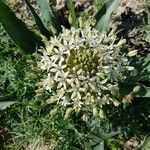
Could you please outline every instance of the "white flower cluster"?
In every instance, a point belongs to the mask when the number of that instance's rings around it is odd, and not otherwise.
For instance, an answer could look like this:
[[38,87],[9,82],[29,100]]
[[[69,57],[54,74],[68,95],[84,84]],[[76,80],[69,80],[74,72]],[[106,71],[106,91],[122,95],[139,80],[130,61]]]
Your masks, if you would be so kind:
[[119,103],[114,99],[112,99],[110,95],[118,96],[119,91],[117,85],[117,80],[123,78],[122,72],[126,65],[127,61],[123,54],[122,55],[120,50],[125,42],[124,40],[120,40],[120,41],[116,43],[116,38],[113,30],[109,35],[105,34],[100,34],[97,30],[87,26],[83,28],[77,28],[79,29],[72,28],[69,30],[64,28],[62,33],[57,37],[52,37],[51,40],[46,43],[46,49],[42,50],[43,54],[39,63],[38,64],[41,70],[45,71],[45,76],[42,82],[44,89],[50,92],[52,96],[48,99],[47,103],[52,103],[56,102],[70,109],[66,112],[76,111],[93,112],[93,116],[101,112],[101,106],[107,103],[113,102],[116,106]]

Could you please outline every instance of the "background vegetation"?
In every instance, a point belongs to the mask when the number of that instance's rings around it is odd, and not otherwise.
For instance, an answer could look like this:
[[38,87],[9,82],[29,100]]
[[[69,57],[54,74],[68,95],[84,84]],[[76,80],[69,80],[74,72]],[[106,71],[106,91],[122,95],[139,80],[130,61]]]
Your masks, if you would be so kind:
[[[139,149],[148,150],[150,145],[149,135],[150,133],[150,88],[149,84],[150,80],[149,31],[149,3],[145,2],[142,8],[143,12],[136,14],[133,10],[128,8],[121,13],[120,24],[116,23],[118,18],[113,13],[120,5],[117,0],[107,2],[95,0],[93,4],[86,2],[82,4],[78,5],[69,0],[66,1],[66,5],[62,9],[60,4],[50,2],[53,6],[49,7],[47,1],[38,0],[37,4],[33,1],[6,1],[0,0],[0,15],[0,104],[0,149],[11,149],[17,150],[21,149],[72,150],[92,150],[108,149],[112,150],[133,149]],[[44,73],[39,70],[37,64],[42,53],[36,50],[40,47],[45,48],[46,43],[52,36],[58,36],[62,31],[62,25],[69,30],[71,27],[78,28],[80,17],[87,21],[82,24],[91,24],[92,28],[96,28],[101,34],[105,33],[108,34],[115,25],[117,38],[116,42],[123,38],[126,39],[126,43],[122,50],[130,56],[129,64],[134,67],[133,71],[125,73],[126,78],[124,82],[119,82],[119,91],[125,99],[118,107],[111,104],[107,104],[102,108],[105,113],[105,117],[96,117],[92,116],[89,122],[81,120],[82,112],[77,115],[73,113],[69,119],[64,120],[64,116],[66,112],[65,108],[60,105],[48,105],[45,101],[49,98],[47,92],[38,88]],[[19,17],[26,16],[22,20],[18,20],[15,14]],[[125,23],[132,20],[130,27]],[[19,10],[20,5],[22,9]],[[38,9],[35,7],[38,5]]]

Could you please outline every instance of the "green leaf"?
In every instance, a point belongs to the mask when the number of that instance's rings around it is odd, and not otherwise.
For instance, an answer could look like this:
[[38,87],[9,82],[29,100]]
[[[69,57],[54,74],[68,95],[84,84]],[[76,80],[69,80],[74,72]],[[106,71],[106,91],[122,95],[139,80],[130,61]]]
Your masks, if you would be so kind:
[[102,143],[101,141],[98,145],[93,148],[93,150],[104,150],[105,149],[104,144],[104,140]]
[[18,47],[25,53],[27,54],[31,54],[35,52],[37,47],[42,46],[44,46],[44,42],[43,44],[41,37],[36,34],[28,29],[25,23],[21,21],[21,20],[17,18],[13,11],[1,0],[0,1],[0,23],[1,23],[3,27],[11,38],[12,40],[16,45]]
[[147,42],[150,42],[150,33],[147,33],[145,39]]
[[69,20],[71,21],[69,21],[73,27],[78,28],[78,20],[76,16],[75,9],[74,4],[73,6],[72,0],[68,0],[66,1],[67,3],[68,8],[70,12]]
[[100,141],[102,142],[98,141],[95,141],[94,137],[93,139],[89,140],[89,141],[84,143],[84,146],[85,150],[104,150],[104,140]]
[[150,87],[143,86],[139,92],[136,96],[137,97],[143,97],[150,98]]
[[132,57],[132,59],[130,59],[130,63],[129,65],[134,67],[135,69],[129,72],[126,72],[126,77],[127,77],[125,81],[123,82],[130,83],[141,83],[147,86],[150,85],[149,83],[150,79],[150,56],[144,57],[142,57],[138,55],[135,56],[137,57]]
[[147,6],[146,4],[147,9],[148,21],[148,25],[150,25],[150,4],[147,0]]
[[105,14],[107,9],[106,3],[107,2],[103,3],[102,8],[101,6],[98,12],[97,12],[95,16],[96,20],[97,23],[101,17]]
[[0,98],[0,110],[4,110],[5,109],[11,105],[17,102],[13,100],[16,99],[16,92],[8,95],[2,96]]
[[149,73],[149,81],[150,79],[150,55],[145,58],[143,64],[145,70],[146,68],[148,75]]
[[123,97],[130,94],[134,97],[145,98],[143,97],[147,98],[150,98],[150,87],[148,87],[138,83],[119,83],[119,88],[120,96]]
[[53,37],[53,35],[52,31],[50,31],[46,28],[38,15],[35,11],[33,7],[32,7],[28,1],[29,0],[24,0],[26,4],[30,10],[35,20],[36,24],[38,28],[41,33],[42,34],[49,39],[52,35]]
[[149,150],[150,148],[150,136],[148,135],[145,139],[143,143],[140,147],[139,150]]
[[17,102],[13,101],[6,101],[4,102],[0,102],[0,110],[4,110],[5,109],[11,105]]
[[105,149],[104,141],[109,138],[114,136],[120,133],[120,129],[117,130],[119,131],[114,131],[111,124],[109,122],[104,119],[104,120],[101,118],[98,117],[93,119],[89,122],[88,123],[88,127],[91,131],[87,135],[84,141],[84,144],[85,150],[101,150]]
[[96,27],[96,29],[100,31],[101,32],[107,32],[109,26],[110,18],[111,20],[111,15],[116,8],[117,8],[119,4],[119,0],[107,0],[104,4],[103,6],[98,12],[95,17],[96,17],[97,22]]
[[37,3],[40,9],[41,18],[46,28],[47,26],[48,30],[50,27],[51,31],[55,30],[53,31],[56,32],[56,34],[57,34],[62,31],[61,25],[57,17],[49,6],[48,0],[37,0]]

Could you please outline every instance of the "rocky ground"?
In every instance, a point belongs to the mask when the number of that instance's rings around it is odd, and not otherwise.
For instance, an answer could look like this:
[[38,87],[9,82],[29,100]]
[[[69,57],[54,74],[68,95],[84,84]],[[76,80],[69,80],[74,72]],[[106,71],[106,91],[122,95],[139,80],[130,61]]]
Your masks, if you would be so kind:
[[[128,46],[127,44],[129,50],[138,49],[139,51],[142,55],[146,55],[150,52],[149,47],[150,49],[150,44],[145,39],[147,33],[141,29],[141,30],[137,29],[141,23],[145,21],[146,23],[148,20],[148,16],[146,12],[145,5],[144,1],[145,2],[147,0],[120,0],[119,8],[115,11],[115,15],[112,16],[113,24],[113,25],[117,26],[117,30],[118,30],[117,36],[120,38],[125,38],[127,41]],[[9,0],[8,3],[15,12],[18,17],[19,18],[25,21],[29,27],[30,28],[35,30],[36,26],[31,15],[26,7],[26,6],[23,1],[17,0]],[[67,5],[65,0],[50,0],[49,3],[57,15],[62,24],[69,27],[68,16]],[[93,2],[93,0],[73,0],[77,12],[82,12],[88,9],[92,6]],[[30,0],[30,2],[35,9],[37,10],[36,0]]]

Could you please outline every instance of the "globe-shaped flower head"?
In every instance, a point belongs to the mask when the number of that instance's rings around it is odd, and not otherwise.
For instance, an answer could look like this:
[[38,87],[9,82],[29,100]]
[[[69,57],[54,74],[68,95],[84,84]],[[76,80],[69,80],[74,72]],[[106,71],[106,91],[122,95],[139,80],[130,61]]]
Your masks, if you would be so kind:
[[114,88],[117,92],[117,85],[116,81],[123,76],[122,75],[121,72],[125,65],[126,61],[120,51],[125,40],[121,40],[116,43],[116,38],[113,30],[109,35],[105,34],[101,34],[95,29],[88,26],[83,27],[85,28],[77,28],[79,29],[72,28],[69,30],[64,28],[62,33],[57,37],[52,37],[46,44],[46,48],[43,52],[43,56],[41,56],[41,60],[39,63],[41,70],[45,71],[45,76],[43,80],[43,85],[44,89],[50,92],[52,96],[49,97],[48,103],[56,102],[70,109],[67,110],[74,111],[93,112],[94,115],[100,110],[101,106],[114,100],[110,96],[112,93],[110,86]]

